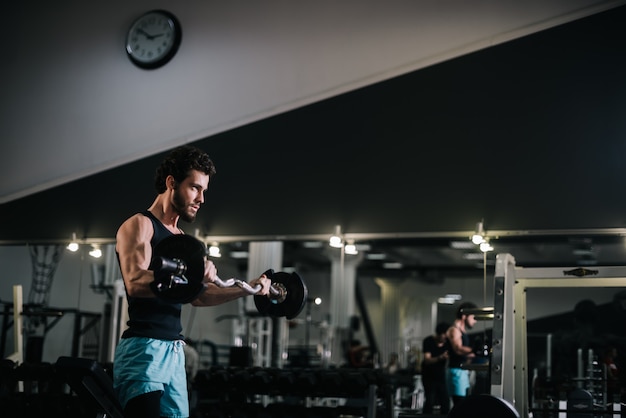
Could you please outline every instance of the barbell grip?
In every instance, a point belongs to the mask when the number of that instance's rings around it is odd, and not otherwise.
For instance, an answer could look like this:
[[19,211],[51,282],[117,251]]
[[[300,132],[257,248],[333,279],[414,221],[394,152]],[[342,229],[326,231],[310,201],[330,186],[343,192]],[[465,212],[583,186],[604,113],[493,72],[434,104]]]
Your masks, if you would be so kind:
[[[187,279],[183,276],[187,269],[187,267],[184,261],[173,257],[172,259],[160,256],[152,259],[149,269],[155,271],[164,271],[172,273],[172,276],[179,279],[175,284],[187,284]],[[230,287],[237,286],[249,293],[255,295],[262,289],[262,285],[250,286],[248,283],[238,279],[231,278],[225,281],[216,276],[214,283],[219,287],[225,288]],[[269,290],[272,295],[278,296],[282,293],[272,285],[271,285]]]
[[[243,289],[247,292],[254,295],[258,293],[262,288],[261,284],[254,287],[250,286],[248,283],[238,279],[231,278],[227,280],[223,280],[216,276],[214,282],[218,287],[226,288],[235,286],[235,285]],[[274,295],[279,295],[280,291],[276,289],[272,284],[269,289],[270,293]]]

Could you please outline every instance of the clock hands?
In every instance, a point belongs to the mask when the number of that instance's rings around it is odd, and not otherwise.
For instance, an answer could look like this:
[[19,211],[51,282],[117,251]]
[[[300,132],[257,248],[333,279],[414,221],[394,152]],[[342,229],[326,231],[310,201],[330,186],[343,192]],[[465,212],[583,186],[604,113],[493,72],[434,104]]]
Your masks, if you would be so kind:
[[141,28],[139,28],[138,27],[137,32],[143,34],[147,39],[152,40],[153,40],[161,36],[164,36],[164,33],[160,33],[158,34],[152,35],[148,33],[144,30]]
[[142,34],[148,38],[149,39],[151,39],[151,35],[146,32],[146,31],[141,28],[139,28],[138,27],[137,32]]

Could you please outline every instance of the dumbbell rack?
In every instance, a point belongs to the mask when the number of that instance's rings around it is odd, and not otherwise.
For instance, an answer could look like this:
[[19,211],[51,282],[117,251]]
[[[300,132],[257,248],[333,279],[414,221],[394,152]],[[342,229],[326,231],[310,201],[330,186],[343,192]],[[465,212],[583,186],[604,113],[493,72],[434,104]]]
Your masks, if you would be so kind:
[[579,382],[579,386],[588,391],[592,396],[594,405],[601,405],[605,406],[607,404],[606,393],[607,395],[606,386],[606,381],[605,372],[598,363],[597,357],[594,356],[593,350],[589,349],[588,352],[588,356],[586,368],[586,376],[581,379],[577,379]]
[[197,412],[204,414],[220,413],[228,416],[240,413],[251,415],[258,415],[262,412],[272,416],[281,416],[288,412],[303,416],[313,412],[322,416],[335,417],[342,415],[356,415],[368,418],[375,418],[382,405],[386,413],[381,415],[392,416],[386,412],[393,410],[392,398],[388,383],[381,372],[371,369],[319,369],[309,368],[287,369],[252,367],[247,368],[215,367],[207,370],[202,370],[197,374],[194,388],[197,393]]

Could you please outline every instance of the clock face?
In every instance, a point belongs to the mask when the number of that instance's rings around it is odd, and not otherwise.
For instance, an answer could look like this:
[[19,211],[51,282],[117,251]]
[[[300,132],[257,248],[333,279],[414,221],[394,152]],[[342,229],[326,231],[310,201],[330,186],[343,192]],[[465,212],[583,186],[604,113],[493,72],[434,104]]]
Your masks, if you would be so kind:
[[168,12],[160,10],[155,10],[146,13],[137,19],[131,26],[128,32],[126,42],[126,50],[129,57],[133,63],[142,68],[156,68],[165,64],[173,57],[177,50],[181,40],[181,29],[178,21],[174,15]]

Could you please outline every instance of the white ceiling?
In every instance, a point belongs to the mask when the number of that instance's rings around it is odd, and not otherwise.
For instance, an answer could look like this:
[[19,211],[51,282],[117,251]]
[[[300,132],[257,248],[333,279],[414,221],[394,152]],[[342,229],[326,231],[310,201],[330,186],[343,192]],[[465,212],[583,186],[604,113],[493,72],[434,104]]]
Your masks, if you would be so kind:
[[[0,30],[9,34],[0,38],[4,57],[0,77],[4,84],[0,102],[0,135],[3,151],[0,155],[0,204],[154,154],[183,143],[200,139],[329,97],[624,4],[624,1],[555,0],[407,1],[387,2],[322,0],[312,3],[273,0],[254,3],[190,1],[177,3],[145,0],[127,2],[120,0],[90,4],[77,0],[53,2],[34,0],[9,4],[8,19]],[[144,11],[158,7],[170,9],[183,23],[183,42],[175,59],[162,69],[147,71],[133,67],[122,51],[125,32],[132,20]]]

